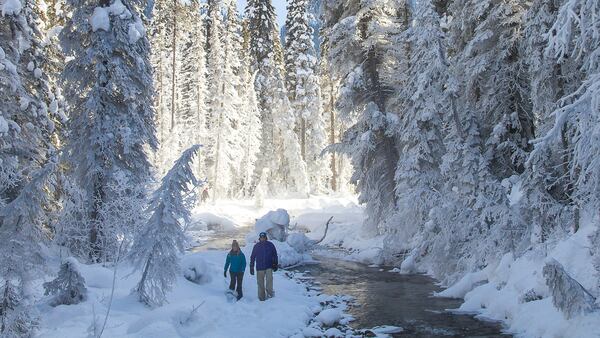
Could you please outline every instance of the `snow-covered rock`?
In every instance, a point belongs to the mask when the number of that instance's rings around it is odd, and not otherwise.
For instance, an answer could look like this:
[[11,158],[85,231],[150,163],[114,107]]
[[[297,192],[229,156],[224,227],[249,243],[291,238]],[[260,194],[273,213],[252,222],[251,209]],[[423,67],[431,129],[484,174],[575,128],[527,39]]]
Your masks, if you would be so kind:
[[197,284],[202,284],[209,283],[211,280],[209,269],[207,264],[200,254],[193,254],[187,255],[182,259],[182,267],[183,273],[185,278],[190,281]]
[[336,328],[329,328],[322,334],[326,337],[330,338],[334,338],[345,337],[344,333],[338,329]]
[[323,325],[328,326],[332,326],[339,322],[342,318],[343,314],[341,310],[336,308],[329,308],[331,309],[326,309],[322,311],[317,315],[315,319]]
[[553,304],[564,313],[567,319],[570,319],[577,315],[591,313],[595,308],[595,298],[579,283],[568,274],[560,263],[551,258],[543,268],[543,274],[552,294]]
[[314,242],[310,239],[304,234],[300,233],[289,233],[286,241],[288,245],[295,249],[297,252],[302,253],[306,252],[310,249]]
[[322,331],[317,328],[313,327],[307,327],[302,330],[303,335],[308,338],[311,337],[322,337],[323,333]]
[[270,211],[256,221],[255,226],[256,235],[261,232],[266,232],[270,240],[271,239],[281,241],[285,241],[287,237],[287,232],[289,225],[290,218],[288,212],[284,209],[279,209]]

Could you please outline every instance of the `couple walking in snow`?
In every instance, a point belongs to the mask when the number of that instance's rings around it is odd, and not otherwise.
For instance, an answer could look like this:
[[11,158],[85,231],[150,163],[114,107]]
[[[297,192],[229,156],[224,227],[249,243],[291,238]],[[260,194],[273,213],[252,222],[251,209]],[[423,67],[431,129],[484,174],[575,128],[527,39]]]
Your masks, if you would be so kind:
[[[267,235],[264,231],[259,234],[259,242],[254,245],[251,256],[250,263],[250,274],[254,276],[255,272],[254,267],[256,262],[256,271],[258,287],[258,296],[261,301],[274,297],[273,282],[273,272],[278,270],[278,258],[276,249],[272,242],[268,241]],[[228,254],[226,259],[224,271],[224,276],[227,277],[227,271],[229,267],[230,279],[229,289],[237,291],[237,300],[241,299],[243,295],[242,288],[243,277],[246,266],[246,258],[235,239],[232,243],[232,249]]]

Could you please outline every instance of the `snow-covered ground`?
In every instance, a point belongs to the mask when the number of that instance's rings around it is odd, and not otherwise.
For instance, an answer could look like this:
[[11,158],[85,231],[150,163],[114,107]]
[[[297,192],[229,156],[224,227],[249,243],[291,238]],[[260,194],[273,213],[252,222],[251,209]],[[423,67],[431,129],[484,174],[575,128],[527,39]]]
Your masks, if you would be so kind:
[[[195,284],[184,278],[183,274],[178,278],[173,290],[168,295],[168,304],[152,310],[138,302],[131,291],[139,279],[139,272],[129,276],[130,269],[126,267],[118,269],[111,311],[103,336],[108,337],[286,337],[300,332],[314,315],[313,311],[319,307],[319,297],[310,297],[304,285],[286,277],[283,271],[279,271],[274,274],[274,287],[277,296],[264,302],[258,301],[256,279],[247,272],[244,279],[244,297],[238,302],[232,303],[227,300],[225,293],[229,279],[223,277],[223,268],[226,252],[214,251],[200,252],[184,256],[184,267],[192,261],[204,260],[208,279],[204,284]],[[39,309],[43,315],[39,337],[86,337],[96,317],[97,326],[101,326],[109,303],[112,283],[113,271],[98,265],[88,266],[83,265],[79,267],[87,282],[88,298],[85,302],[75,305],[62,305],[57,307],[43,306]],[[197,311],[191,311],[198,306]]]
[[[244,278],[244,296],[239,302],[229,303],[225,294],[229,279],[222,276],[226,251],[203,251],[194,253],[187,253],[182,259],[182,271],[167,299],[168,303],[153,310],[138,302],[131,291],[140,278],[140,272],[133,273],[130,266],[123,264],[117,269],[114,292],[110,312],[103,336],[109,337],[276,337],[303,336],[326,331],[329,327],[319,322],[330,322],[347,318],[340,310],[333,310],[319,314],[325,295],[318,296],[315,291],[310,290],[296,278],[292,279],[286,276],[283,270],[274,273],[274,288],[277,296],[264,302],[258,301],[256,279],[246,271]],[[289,200],[266,200],[264,208],[255,208],[252,201],[223,201],[216,204],[199,207],[194,212],[194,219],[204,221],[210,228],[223,230],[252,225],[255,220],[271,209],[286,208],[292,216],[292,223],[318,232],[329,216],[335,216],[329,235],[336,235],[336,242],[343,238],[344,224],[350,223],[354,227],[360,225],[361,209],[352,197],[324,198]],[[88,292],[86,301],[76,305],[51,307],[47,297],[38,308],[41,314],[40,337],[82,337],[92,333],[95,325],[97,330],[102,326],[110,301],[114,270],[100,265],[80,265],[79,269],[86,281]],[[187,266],[195,266],[204,273],[203,284],[195,284],[183,277]],[[248,244],[243,250],[249,260],[251,248]],[[34,289],[42,290],[40,285]],[[213,230],[204,231],[205,235]]]

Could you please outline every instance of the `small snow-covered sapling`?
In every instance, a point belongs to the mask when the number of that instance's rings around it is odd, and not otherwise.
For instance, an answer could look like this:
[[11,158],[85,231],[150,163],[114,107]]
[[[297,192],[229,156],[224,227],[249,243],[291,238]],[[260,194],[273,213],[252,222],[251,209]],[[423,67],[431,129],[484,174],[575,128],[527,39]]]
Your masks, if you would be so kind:
[[77,262],[74,257],[69,257],[61,266],[57,278],[49,282],[44,283],[45,295],[55,295],[54,299],[50,302],[52,306],[77,304],[86,299],[87,290],[85,286],[85,280],[81,275],[77,267]]

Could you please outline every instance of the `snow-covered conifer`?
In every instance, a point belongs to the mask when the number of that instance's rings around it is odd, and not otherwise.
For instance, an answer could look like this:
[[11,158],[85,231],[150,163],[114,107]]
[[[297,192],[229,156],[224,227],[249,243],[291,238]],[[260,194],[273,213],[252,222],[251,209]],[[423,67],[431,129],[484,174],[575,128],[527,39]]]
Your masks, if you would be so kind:
[[326,180],[329,173],[325,158],[320,155],[326,144],[326,136],[322,110],[319,77],[317,73],[318,63],[312,40],[313,34],[312,28],[309,24],[308,1],[302,0],[294,0],[288,6],[288,15],[286,23],[286,82],[288,90],[288,94],[296,119],[296,128],[300,141],[302,158],[306,162],[310,185],[312,192],[323,192],[326,184]]
[[385,243],[391,246],[386,253],[393,255],[396,251],[408,249],[399,243],[409,244],[412,236],[424,226],[429,217],[429,211],[436,205],[443,182],[439,167],[444,153],[443,134],[443,114],[449,110],[448,101],[444,90],[447,82],[448,67],[445,55],[444,35],[441,30],[438,16],[431,1],[425,0],[416,5],[414,24],[402,34],[410,46],[408,77],[406,85],[397,92],[395,100],[400,103],[401,111],[398,128],[396,131],[400,149],[395,177],[398,200],[398,214],[387,225],[388,237]]
[[200,146],[195,145],[185,151],[163,178],[161,184],[154,193],[148,209],[150,216],[148,222],[136,237],[130,252],[130,258],[137,269],[142,271],[142,277],[134,290],[140,301],[151,307],[160,306],[165,302],[166,294],[172,287],[180,268],[179,257],[183,252],[186,240],[180,218],[189,223],[190,215],[189,207],[194,203],[189,198],[194,196],[193,191],[199,182],[193,174],[192,161]]
[[78,304],[86,299],[87,291],[85,284],[85,280],[81,275],[77,267],[78,263],[74,257],[68,257],[61,266],[57,277],[52,281],[44,283],[45,295],[53,295],[54,297],[51,303],[53,306]]
[[69,238],[69,230],[78,233],[85,232],[87,240],[82,245],[70,246],[77,254],[92,261],[112,260],[117,251],[118,242],[133,232],[143,219],[142,210],[145,203],[144,189],[150,177],[150,166],[145,147],[156,148],[152,101],[153,89],[151,68],[149,62],[149,46],[138,10],[138,4],[116,0],[97,7],[97,3],[86,0],[74,0],[67,3],[72,14],[61,33],[61,39],[66,53],[74,57],[67,62],[62,76],[70,111],[69,138],[65,148],[70,177],[80,193],[70,197],[79,197],[83,200],[75,204],[76,210],[64,209],[64,215],[79,214],[66,232],[64,237]]
[[38,318],[33,315],[33,309],[27,305],[17,287],[12,284],[10,280],[4,280],[4,284],[0,291],[0,336],[8,338],[29,337],[33,337],[35,330],[39,324]]

